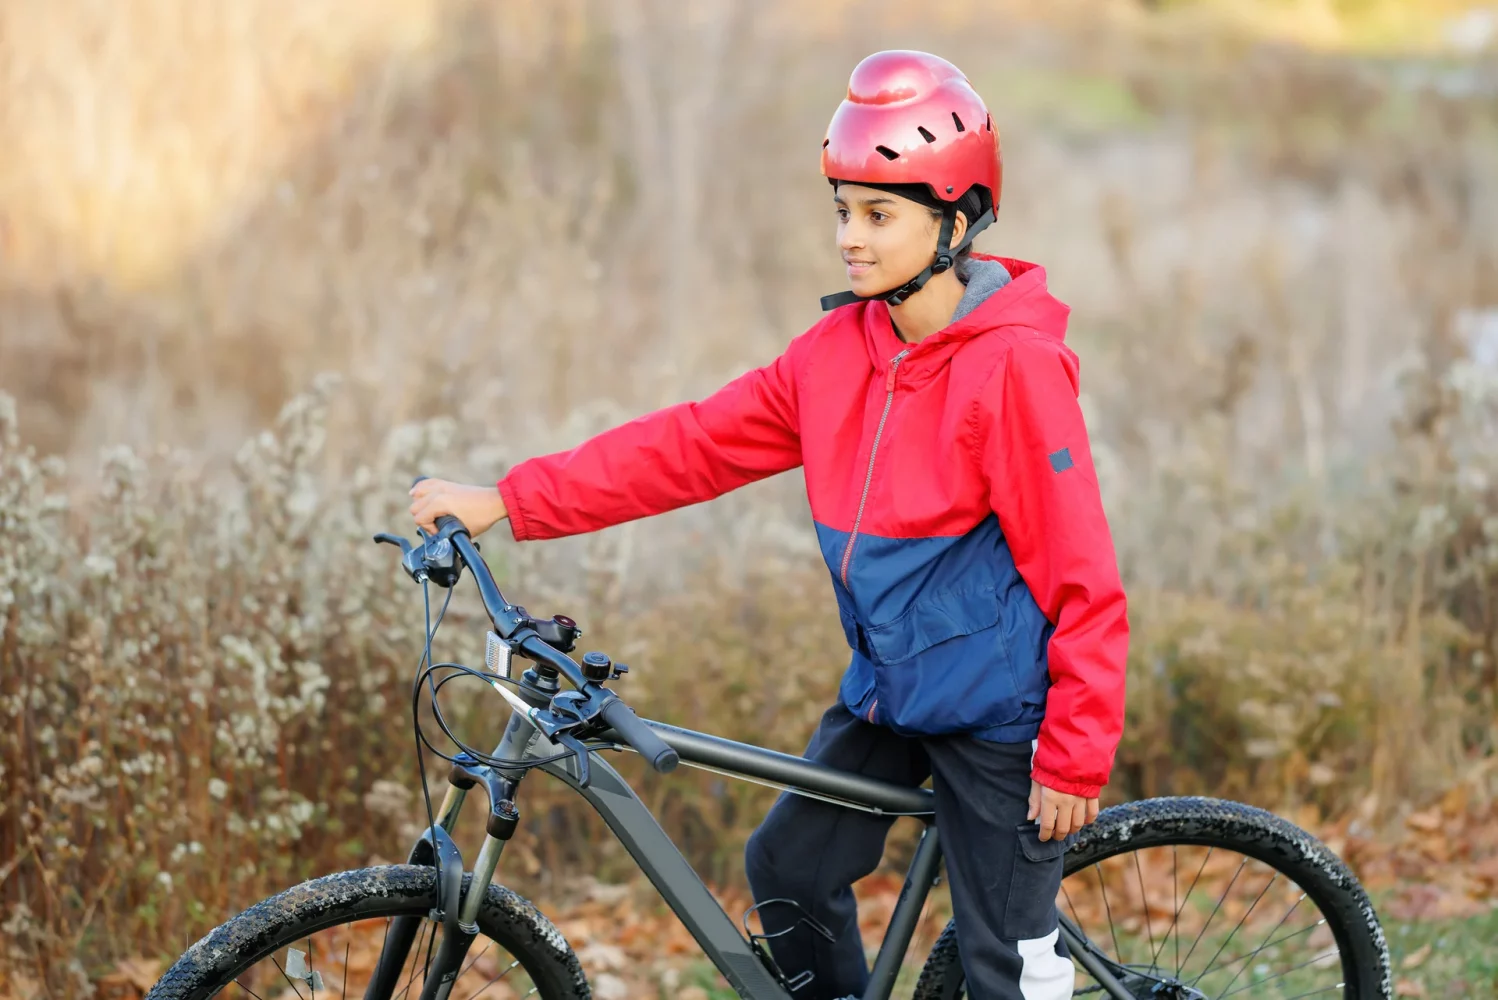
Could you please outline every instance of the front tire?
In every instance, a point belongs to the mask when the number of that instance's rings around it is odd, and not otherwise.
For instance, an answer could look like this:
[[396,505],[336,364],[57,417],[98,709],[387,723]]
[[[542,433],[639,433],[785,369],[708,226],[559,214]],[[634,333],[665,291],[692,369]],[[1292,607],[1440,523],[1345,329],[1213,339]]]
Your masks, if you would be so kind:
[[[392,865],[336,873],[306,882],[259,903],[215,928],[187,950],[151,989],[144,1000],[203,1000],[239,983],[240,989],[229,989],[229,997],[267,996],[242,979],[262,969],[279,991],[291,992],[274,979],[278,973],[288,986],[305,964],[308,986],[332,993],[363,996],[351,950],[355,940],[367,951],[377,946],[378,922],[405,916],[427,917],[437,901],[437,870],[428,866]],[[477,921],[480,932],[464,965],[477,969],[487,940],[514,958],[483,967],[502,969],[495,981],[517,969],[541,1000],[591,1000],[590,988],[571,947],[554,925],[528,901],[502,886],[489,884]],[[405,995],[419,997],[425,974],[417,980],[415,966]],[[422,926],[436,936],[440,925],[423,919]],[[470,993],[454,989],[453,1000],[464,1000]],[[411,951],[418,956],[424,951],[421,937]],[[489,988],[483,997],[493,1000],[498,992]],[[472,876],[464,875],[464,892],[468,891]]]

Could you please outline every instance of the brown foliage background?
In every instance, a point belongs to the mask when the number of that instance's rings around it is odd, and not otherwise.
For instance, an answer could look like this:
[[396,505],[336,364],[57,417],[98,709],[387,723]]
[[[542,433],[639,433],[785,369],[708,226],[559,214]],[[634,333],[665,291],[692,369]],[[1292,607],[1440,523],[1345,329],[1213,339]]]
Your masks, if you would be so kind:
[[[408,704],[422,605],[369,533],[402,526],[404,486],[416,471],[481,481],[652,407],[703,394],[778,351],[840,283],[816,146],[853,63],[876,47],[931,47],[962,65],[993,107],[1007,147],[1004,213],[981,247],[1047,264],[1084,364],[1084,402],[1133,611],[1129,723],[1109,797],[1209,791],[1307,815],[1353,817],[1365,836],[1459,781],[1493,752],[1498,688],[1498,85],[1491,60],[1437,53],[1436,5],[1342,4],[1367,16],[1320,21],[1287,2],[1245,32],[1232,4],[950,4],[917,12],[897,3],[757,4],[498,0],[106,5],[58,0],[0,7],[0,539],[0,959],[52,992],[71,992],[122,955],[169,953],[231,912],[297,879],[402,853],[418,817]],[[623,689],[644,715],[799,751],[846,659],[795,474],[696,508],[548,546],[485,546],[507,592],[536,610],[571,612],[595,644],[636,665]],[[717,883],[735,879],[741,843],[770,800],[763,790],[692,776],[640,783],[686,851]],[[527,789],[528,836],[506,858],[511,878],[534,881],[583,856],[606,878],[628,871],[597,823],[538,782]],[[477,663],[483,628],[474,601],[458,596],[437,653]],[[469,739],[492,741],[504,715],[482,694],[452,699]]]

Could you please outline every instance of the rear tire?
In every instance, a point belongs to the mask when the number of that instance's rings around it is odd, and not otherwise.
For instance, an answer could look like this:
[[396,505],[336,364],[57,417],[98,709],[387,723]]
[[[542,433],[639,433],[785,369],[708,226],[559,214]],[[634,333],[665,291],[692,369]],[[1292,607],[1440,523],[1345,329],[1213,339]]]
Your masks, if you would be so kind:
[[[437,869],[428,866],[392,865],[337,873],[303,883],[259,903],[217,927],[189,948],[151,989],[144,1000],[202,1000],[217,994],[258,963],[277,958],[277,952],[311,938],[314,934],[354,922],[413,915],[424,917],[437,905]],[[553,924],[528,901],[504,887],[489,884],[477,921],[480,933],[470,954],[481,948],[485,937],[512,956],[543,1000],[591,1000],[590,987],[570,946]],[[420,995],[420,985],[408,986],[411,1000]],[[350,966],[346,956],[340,981],[348,979]],[[464,874],[465,894],[473,876]],[[455,992],[452,1000],[461,1000],[468,995]],[[362,986],[344,992],[363,994]]]
[[[1189,846],[1219,849],[1257,860],[1295,884],[1318,907],[1334,939],[1341,958],[1341,996],[1348,1000],[1387,1000],[1391,995],[1391,974],[1387,947],[1379,920],[1359,881],[1335,854],[1309,833],[1266,811],[1235,802],[1205,798],[1152,798],[1103,810],[1096,821],[1084,829],[1064,857],[1067,878],[1113,858],[1150,848]],[[916,987],[915,1000],[954,1000],[967,996],[953,924],[949,923],[932,949]],[[1092,943],[1117,963],[1107,940],[1091,937]],[[1079,970],[1079,985],[1092,980]],[[1107,996],[1095,989],[1089,996]]]

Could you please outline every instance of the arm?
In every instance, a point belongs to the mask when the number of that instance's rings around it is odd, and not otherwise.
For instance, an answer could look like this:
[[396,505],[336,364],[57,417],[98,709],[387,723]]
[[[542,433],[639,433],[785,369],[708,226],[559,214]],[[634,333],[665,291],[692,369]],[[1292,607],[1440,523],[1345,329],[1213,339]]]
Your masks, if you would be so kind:
[[516,540],[546,539],[592,531],[717,497],[740,486],[801,465],[796,374],[810,334],[798,338],[773,363],[746,373],[706,399],[669,406],[602,433],[568,451],[530,459],[513,467],[498,485]]
[[980,401],[980,443],[994,507],[1018,568],[1044,614],[1055,626],[1047,653],[1051,685],[1032,772],[1034,780],[1055,791],[1095,799],[1108,779],[1123,725],[1128,634],[1125,599],[1109,528],[1104,514],[1080,406],[1076,357],[1059,342],[1038,337],[1017,343],[995,371]]

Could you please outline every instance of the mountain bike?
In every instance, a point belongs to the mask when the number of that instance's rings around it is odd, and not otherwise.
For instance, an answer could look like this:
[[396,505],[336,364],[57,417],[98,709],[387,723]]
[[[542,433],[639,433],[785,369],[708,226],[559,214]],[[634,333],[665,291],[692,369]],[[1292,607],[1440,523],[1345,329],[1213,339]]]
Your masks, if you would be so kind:
[[[462,751],[450,757],[445,795],[403,863],[339,872],[296,885],[237,914],[193,944],[149,991],[146,1000],[195,1000],[227,991],[260,1000],[317,1000],[318,993],[361,994],[370,1000],[447,1000],[497,1000],[536,996],[546,1000],[585,1000],[593,995],[577,956],[553,923],[527,900],[493,880],[503,852],[519,826],[518,791],[531,771],[545,771],[591,804],[739,998],[746,1000],[790,1000],[812,981],[810,970],[780,969],[746,912],[741,932],[604,752],[633,751],[664,775],[681,764],[771,786],[841,807],[917,819],[923,826],[861,1000],[889,1000],[899,981],[918,1000],[953,1000],[967,996],[954,924],[941,931],[912,987],[899,976],[928,895],[940,876],[941,847],[929,789],[902,787],[710,734],[641,719],[609,686],[629,669],[597,651],[571,657],[581,630],[567,615],[538,618],[506,600],[469,534],[455,518],[445,517],[416,543],[383,532],[374,539],[401,547],[403,568],[428,593],[426,648],[413,690],[413,715],[425,692],[439,725]],[[1307,832],[1265,811],[1228,800],[1162,797],[1113,806],[1068,840],[1057,917],[1059,934],[1077,970],[1075,994],[1127,1000],[1339,996],[1354,1000],[1390,997],[1390,963],[1379,921],[1361,885],[1334,853]],[[430,583],[451,592],[467,568],[490,620],[484,669],[433,662]],[[465,675],[495,688],[512,710],[494,752],[482,753],[453,737],[436,701],[442,685]],[[475,788],[487,799],[486,836],[470,871],[451,835],[463,804]],[[798,913],[789,933],[828,934],[811,913]],[[765,900],[750,908],[797,906],[790,900]],[[517,678],[516,660],[531,664]]]

